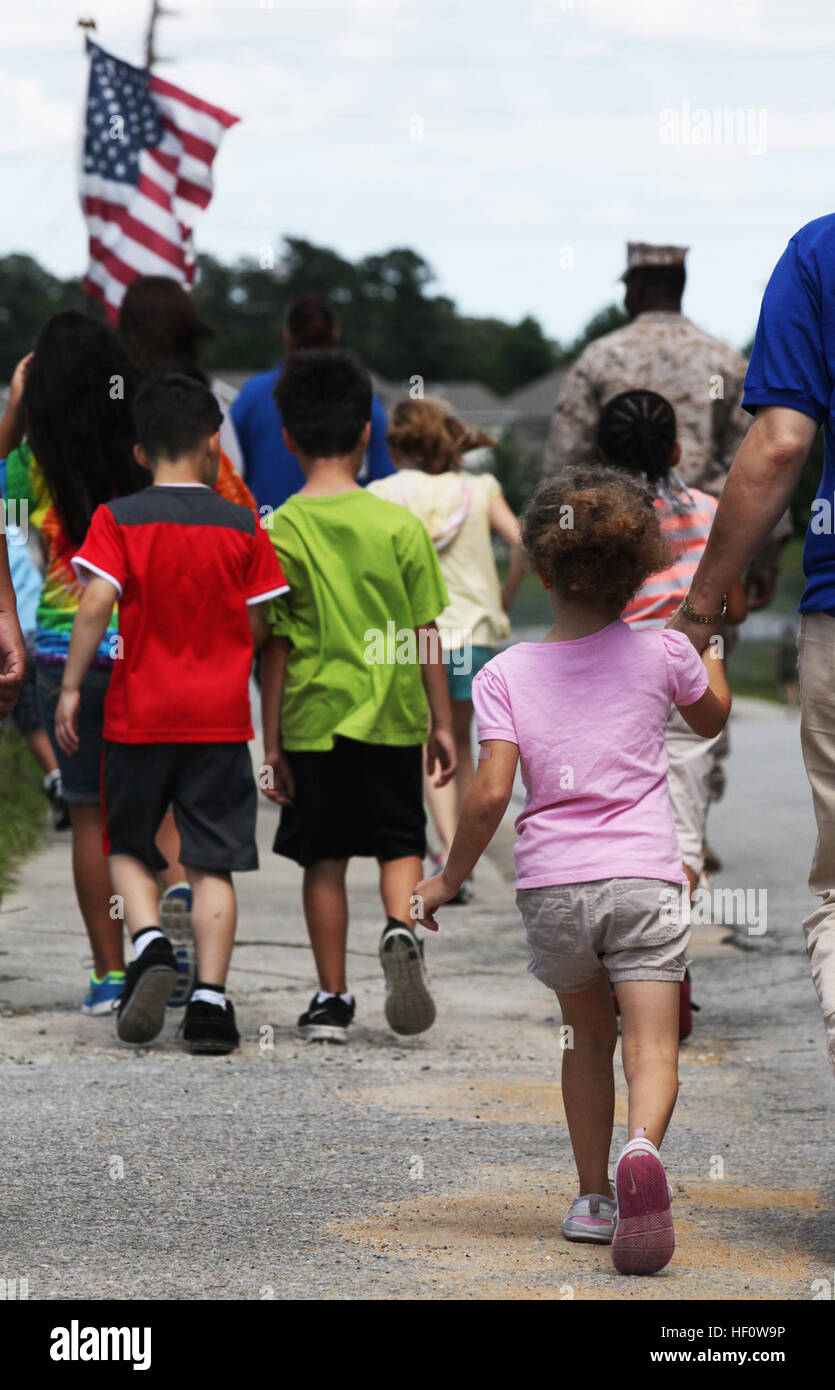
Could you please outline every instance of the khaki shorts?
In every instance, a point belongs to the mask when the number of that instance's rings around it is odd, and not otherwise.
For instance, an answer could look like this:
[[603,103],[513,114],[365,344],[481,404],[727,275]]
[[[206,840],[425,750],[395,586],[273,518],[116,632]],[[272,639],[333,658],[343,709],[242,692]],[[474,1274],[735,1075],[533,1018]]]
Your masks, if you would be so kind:
[[560,994],[578,993],[590,987],[604,971],[612,983],[633,980],[682,981],[686,970],[685,949],[691,936],[689,923],[682,923],[681,884],[654,879],[623,878],[517,890],[516,898],[523,920],[531,956],[528,968],[535,977]]

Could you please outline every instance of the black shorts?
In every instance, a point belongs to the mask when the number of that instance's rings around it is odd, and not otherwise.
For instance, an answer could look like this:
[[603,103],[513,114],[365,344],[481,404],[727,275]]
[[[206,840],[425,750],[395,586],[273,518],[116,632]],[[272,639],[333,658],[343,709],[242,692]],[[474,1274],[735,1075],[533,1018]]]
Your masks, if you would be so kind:
[[255,839],[257,795],[247,743],[123,744],[105,741],[102,771],[102,794],[106,854],[128,854],[156,872],[168,866],[154,841],[166,811],[171,804],[181,842],[181,862],[186,866],[217,874],[258,869],[258,857]]
[[308,867],[321,860],[371,856],[384,862],[408,856],[424,857],[426,849],[421,746],[374,745],[340,737],[329,751],[286,751],[295,784],[294,805],[283,808],[273,851]]

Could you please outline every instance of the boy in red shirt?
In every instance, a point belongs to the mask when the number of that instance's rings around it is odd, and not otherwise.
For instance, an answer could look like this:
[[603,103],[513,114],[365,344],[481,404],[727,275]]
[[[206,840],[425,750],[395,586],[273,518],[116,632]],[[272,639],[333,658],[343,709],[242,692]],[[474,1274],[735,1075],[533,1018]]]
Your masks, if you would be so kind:
[[152,473],[152,486],[98,507],[74,566],[86,589],[75,620],[56,719],[57,740],[69,755],[77,748],[81,684],[118,599],[119,638],[105,710],[102,780],[105,829],[114,892],[120,897],[137,957],[127,970],[116,1030],[124,1041],[143,1044],[159,1034],[176,977],[176,957],[160,926],[157,874],[166,864],[154,841],[167,807],[172,804],[193,896],[192,914],[199,976],[186,1010],[184,1036],[194,1053],[228,1053],[239,1043],[232,1004],[224,995],[236,924],[236,902],[231,872],[258,868],[255,832],[257,796],[247,744],[252,735],[248,687],[253,648],[267,636],[263,605],[288,588],[273,546],[250,509],[223,499],[211,489],[218,472],[220,411],[209,389],[186,375],[166,371],[145,382],[135,397],[136,459]]

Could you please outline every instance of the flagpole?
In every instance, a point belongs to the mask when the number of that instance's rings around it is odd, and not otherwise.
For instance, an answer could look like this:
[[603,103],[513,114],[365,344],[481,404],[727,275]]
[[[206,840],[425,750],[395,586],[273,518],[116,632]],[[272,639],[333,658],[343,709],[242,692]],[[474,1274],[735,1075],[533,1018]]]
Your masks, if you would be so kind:
[[91,39],[90,35],[91,31],[96,31],[97,25],[95,18],[92,17],[78,18],[76,26],[84,30],[85,51],[89,50]]
[[163,17],[174,17],[178,15],[179,11],[166,8],[157,0],[152,0],[145,43],[145,67],[150,71],[152,67],[160,62],[171,61],[162,57],[156,52],[155,45],[156,26],[159,19]]
[[156,24],[162,12],[158,0],[152,0],[145,45],[145,65],[148,71],[157,60],[154,44]]

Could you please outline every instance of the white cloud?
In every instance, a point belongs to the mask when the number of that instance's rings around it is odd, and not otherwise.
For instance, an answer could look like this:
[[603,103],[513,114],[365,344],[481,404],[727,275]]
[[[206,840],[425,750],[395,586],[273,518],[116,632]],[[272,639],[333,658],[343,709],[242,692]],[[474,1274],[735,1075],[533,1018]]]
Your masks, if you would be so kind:
[[835,45],[835,19],[830,0],[804,0],[802,5],[786,5],[783,0],[748,0],[744,4],[730,0],[577,0],[566,8],[557,0],[539,0],[531,8],[531,22],[542,29],[557,28],[564,34],[571,19],[605,32],[610,37],[617,35],[657,42],[689,43],[716,49],[787,51],[814,51]]
[[6,71],[0,73],[0,86],[3,92],[4,119],[0,125],[0,154],[7,155],[36,154],[68,150],[75,147],[80,117],[79,109],[68,100],[54,95],[44,80],[34,76],[17,77]]

